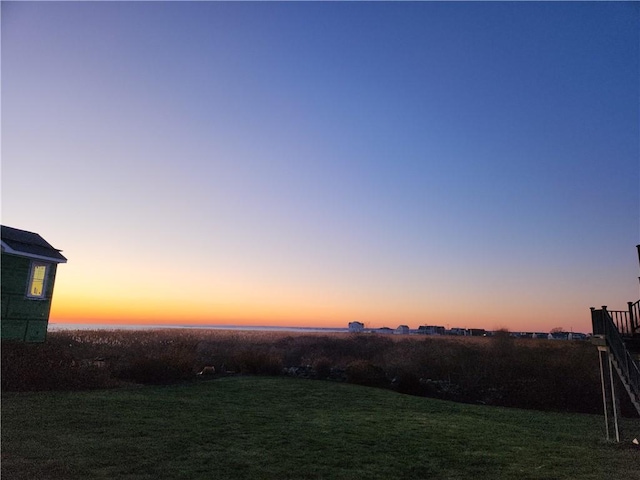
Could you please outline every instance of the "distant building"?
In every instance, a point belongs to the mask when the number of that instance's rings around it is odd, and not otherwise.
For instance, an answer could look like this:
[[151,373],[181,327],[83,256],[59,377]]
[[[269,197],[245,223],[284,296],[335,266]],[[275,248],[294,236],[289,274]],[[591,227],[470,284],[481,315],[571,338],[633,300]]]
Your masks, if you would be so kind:
[[388,334],[393,334],[394,330],[388,327],[383,327],[376,330],[377,333]]
[[421,326],[417,329],[419,334],[432,335],[445,335],[446,331],[444,326],[431,326],[423,325],[425,326]]
[[570,332],[568,338],[570,340],[588,340],[588,338],[589,338],[587,334],[575,332]]
[[57,264],[66,263],[67,259],[38,234],[5,226],[0,226],[1,248],[1,315],[0,327],[2,340],[30,342],[41,342],[45,341],[52,300]]
[[364,325],[363,323],[358,321],[353,321],[355,322],[350,322],[348,325],[349,332],[355,333],[359,333],[364,331]]
[[464,336],[468,335],[468,333],[467,329],[454,327],[455,328],[452,328],[447,332],[451,335],[460,336]]
[[469,329],[469,335],[474,336],[482,336],[482,337],[486,336],[486,332],[487,333],[485,329]]
[[567,340],[569,339],[571,334],[570,332],[559,331],[555,331],[548,334],[548,338],[554,340]]
[[408,326],[406,325],[401,325],[397,327],[395,331],[396,334],[409,334],[410,332],[410,330]]

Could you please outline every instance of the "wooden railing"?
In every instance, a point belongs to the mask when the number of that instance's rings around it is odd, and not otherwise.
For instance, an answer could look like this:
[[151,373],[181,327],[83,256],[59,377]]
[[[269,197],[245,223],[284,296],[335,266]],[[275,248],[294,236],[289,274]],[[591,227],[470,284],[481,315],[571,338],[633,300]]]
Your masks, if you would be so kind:
[[623,337],[630,337],[636,335],[640,335],[640,300],[634,303],[628,301],[628,309],[624,311],[618,310],[607,310],[606,305],[601,308],[607,312],[618,331]]
[[[615,426],[615,439],[620,442],[618,423],[618,408],[616,400],[613,372],[614,366],[622,383],[627,391],[636,410],[640,414],[640,342],[640,299],[636,303],[628,302],[628,308],[624,311],[618,310],[608,311],[605,305],[599,311],[592,307],[591,311],[593,331],[592,343],[597,346],[599,355],[605,423],[607,431],[607,439],[610,439],[611,427]],[[638,257],[640,262],[640,245],[637,245]],[[613,416],[613,426],[609,421],[609,416]]]
[[[605,305],[601,310],[591,309],[592,315],[593,335],[605,335],[607,345],[610,349],[622,374],[625,378],[622,379],[629,387],[637,399],[640,401],[640,367],[639,363],[627,349],[625,343],[624,338],[620,331],[616,322],[616,317],[619,321],[624,315],[611,315],[611,313],[617,314],[621,312],[609,312]],[[629,305],[635,305],[636,313],[639,302]]]

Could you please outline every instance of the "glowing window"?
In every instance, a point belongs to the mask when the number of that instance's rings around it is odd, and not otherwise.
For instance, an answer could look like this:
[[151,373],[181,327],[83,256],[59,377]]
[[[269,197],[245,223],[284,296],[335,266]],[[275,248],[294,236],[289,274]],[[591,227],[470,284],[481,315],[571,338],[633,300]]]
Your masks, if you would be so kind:
[[33,298],[44,298],[45,292],[46,277],[47,273],[48,265],[41,263],[33,263],[32,265],[29,286],[27,296]]

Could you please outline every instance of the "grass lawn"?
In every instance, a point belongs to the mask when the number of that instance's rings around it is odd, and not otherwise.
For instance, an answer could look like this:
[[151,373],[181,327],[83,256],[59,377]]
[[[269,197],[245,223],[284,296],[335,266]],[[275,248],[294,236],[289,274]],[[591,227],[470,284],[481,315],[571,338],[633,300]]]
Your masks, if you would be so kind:
[[625,419],[622,426],[625,443],[605,443],[602,416],[549,413],[468,405],[402,395],[390,391],[338,383],[267,377],[230,377],[196,383],[166,387],[145,387],[75,393],[2,394],[2,478],[11,479],[364,479],[640,479],[640,450],[629,441],[640,434],[640,420]]

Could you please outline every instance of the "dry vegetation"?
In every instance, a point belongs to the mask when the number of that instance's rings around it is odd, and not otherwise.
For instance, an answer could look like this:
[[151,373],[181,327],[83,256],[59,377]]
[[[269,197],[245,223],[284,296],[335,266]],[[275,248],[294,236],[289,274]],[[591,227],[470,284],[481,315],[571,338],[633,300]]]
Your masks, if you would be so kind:
[[214,366],[217,374],[292,375],[354,383],[394,389],[402,393],[466,402],[546,410],[601,413],[601,401],[598,362],[594,347],[586,342],[514,339],[505,334],[490,338],[407,336],[387,336],[372,334],[300,334],[247,331],[170,329],[138,331],[71,331],[50,333],[45,344],[2,344],[2,391],[74,390],[118,387],[133,384],[164,384],[196,380],[204,366]]

